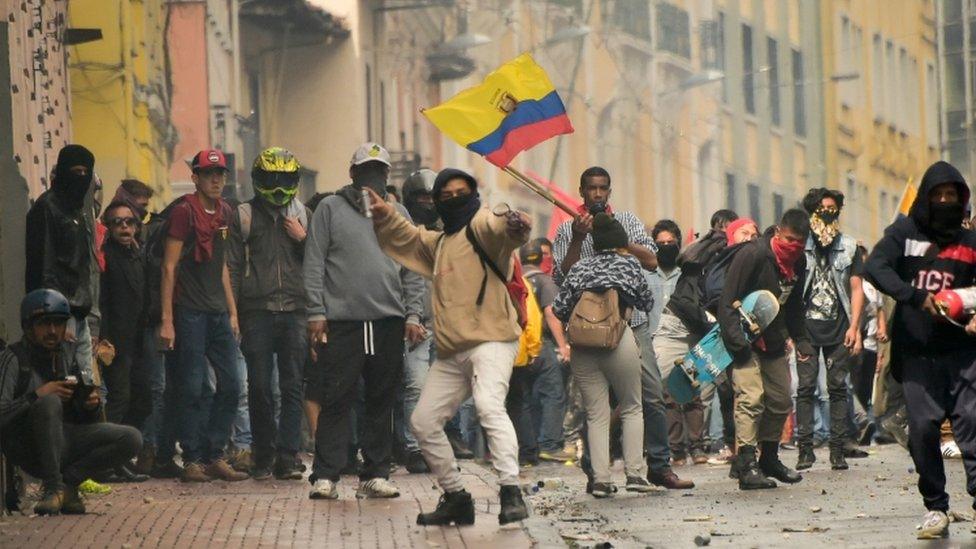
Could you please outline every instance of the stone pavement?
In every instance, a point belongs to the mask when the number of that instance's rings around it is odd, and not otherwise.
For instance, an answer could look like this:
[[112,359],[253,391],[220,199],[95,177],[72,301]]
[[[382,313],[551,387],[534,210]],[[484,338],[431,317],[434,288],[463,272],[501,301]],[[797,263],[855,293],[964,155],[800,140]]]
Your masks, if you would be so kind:
[[511,549],[533,545],[526,528],[520,525],[497,526],[498,500],[492,472],[469,461],[463,464],[464,481],[476,501],[476,523],[473,527],[423,528],[414,525],[417,512],[434,508],[440,493],[428,475],[407,475],[399,472],[392,477],[401,491],[401,498],[386,500],[359,500],[355,499],[356,478],[343,477],[338,501],[311,501],[307,496],[310,485],[305,481],[246,481],[235,483],[182,484],[176,481],[153,480],[139,485],[113,485],[113,494],[87,497],[88,514],[84,516],[33,517],[0,517],[0,547],[46,548],[51,547],[299,547],[365,547],[388,548],[427,547],[505,547]]
[[[583,493],[584,478],[578,468],[551,463],[526,470],[523,475],[527,487],[544,480],[546,485],[527,498],[534,510],[532,516],[522,524],[499,528],[497,494],[492,471],[469,461],[462,464],[466,484],[478,503],[475,527],[421,528],[414,524],[417,511],[435,507],[439,495],[430,476],[398,473],[393,476],[403,496],[392,500],[355,500],[355,478],[345,477],[340,487],[340,501],[307,500],[308,482],[252,481],[187,485],[172,481],[153,481],[140,485],[115,485],[113,494],[88,498],[89,514],[81,517],[0,517],[0,547],[307,547],[486,547],[508,549],[528,547],[595,547],[608,542],[613,547],[695,547],[695,537],[709,535],[711,547],[976,547],[969,523],[952,524],[952,538],[943,542],[916,542],[915,529],[924,511],[915,487],[916,479],[908,453],[896,446],[873,447],[871,458],[851,461],[850,472],[830,471],[825,450],[817,451],[819,461],[800,484],[768,491],[741,492],[727,476],[727,466],[684,466],[676,469],[681,476],[694,479],[698,486],[691,491],[662,491],[642,496],[622,492],[613,500],[596,500]],[[969,506],[961,460],[947,461],[950,493],[956,510],[967,514]],[[796,461],[796,452],[784,451],[782,457],[791,466]],[[619,463],[614,478],[623,481]]]

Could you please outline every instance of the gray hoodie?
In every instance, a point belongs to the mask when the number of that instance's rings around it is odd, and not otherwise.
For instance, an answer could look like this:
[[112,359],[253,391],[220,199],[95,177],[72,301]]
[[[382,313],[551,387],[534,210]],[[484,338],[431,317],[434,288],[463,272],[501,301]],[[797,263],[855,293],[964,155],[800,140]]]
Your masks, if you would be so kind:
[[[306,242],[303,272],[309,320],[350,321],[367,321],[412,315],[421,318],[424,313],[424,282],[421,276],[400,266],[380,249],[374,230],[372,220],[364,216],[359,207],[354,208],[341,193],[323,199],[313,214]],[[397,204],[398,211],[404,216],[408,216],[404,206]]]

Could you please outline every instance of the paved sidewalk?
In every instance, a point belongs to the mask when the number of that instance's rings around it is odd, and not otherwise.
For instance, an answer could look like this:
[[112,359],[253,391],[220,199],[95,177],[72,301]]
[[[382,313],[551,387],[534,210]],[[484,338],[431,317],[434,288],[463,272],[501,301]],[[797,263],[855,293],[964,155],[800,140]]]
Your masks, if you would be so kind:
[[532,542],[523,524],[499,528],[497,490],[492,472],[471,462],[463,463],[464,482],[476,501],[476,523],[473,527],[423,528],[414,525],[419,510],[432,510],[441,494],[431,476],[396,473],[392,478],[401,491],[401,498],[386,500],[359,500],[355,499],[356,478],[345,476],[340,484],[340,501],[309,501],[307,481],[246,481],[235,483],[182,484],[176,481],[153,480],[140,485],[113,485],[113,494],[87,497],[88,514],[84,516],[33,517],[0,517],[0,547],[265,547],[367,547],[386,548],[427,547],[499,547],[510,549],[532,546]]

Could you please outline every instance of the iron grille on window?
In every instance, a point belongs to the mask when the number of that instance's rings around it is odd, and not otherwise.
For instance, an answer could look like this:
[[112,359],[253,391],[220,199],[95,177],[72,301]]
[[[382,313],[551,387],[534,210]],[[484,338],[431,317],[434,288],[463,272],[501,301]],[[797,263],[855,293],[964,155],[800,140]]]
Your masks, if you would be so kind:
[[691,53],[689,19],[688,12],[669,3],[658,3],[657,8],[657,27],[658,49],[670,52],[686,59],[690,59]]

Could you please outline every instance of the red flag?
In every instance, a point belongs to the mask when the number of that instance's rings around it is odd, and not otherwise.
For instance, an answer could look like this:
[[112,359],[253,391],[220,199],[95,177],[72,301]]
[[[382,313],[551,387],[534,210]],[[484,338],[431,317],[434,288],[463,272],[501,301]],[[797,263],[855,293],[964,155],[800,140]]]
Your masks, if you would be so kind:
[[[526,174],[549,190],[556,198],[575,208],[579,208],[582,204],[579,198],[572,196],[565,192],[562,188],[543,178],[538,174],[530,170],[526,170]],[[547,233],[547,237],[550,241],[554,240],[558,227],[567,220],[572,220],[573,218],[560,208],[554,207],[551,215],[549,227]]]

